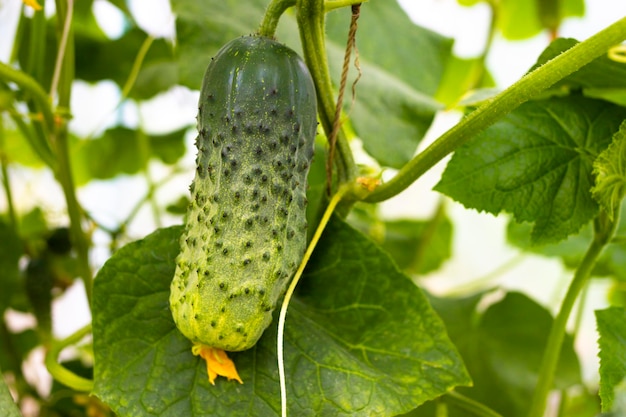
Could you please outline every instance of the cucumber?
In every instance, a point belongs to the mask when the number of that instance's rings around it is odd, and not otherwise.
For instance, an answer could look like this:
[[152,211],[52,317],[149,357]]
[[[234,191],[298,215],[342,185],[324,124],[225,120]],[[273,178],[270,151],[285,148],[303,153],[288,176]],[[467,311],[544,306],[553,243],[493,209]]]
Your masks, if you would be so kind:
[[187,223],[180,240],[181,250],[177,258],[175,275],[171,284],[170,307],[177,328],[192,342],[227,351],[240,351],[253,347],[272,320],[272,313],[302,258],[306,244],[306,198],[307,176],[312,159],[317,124],[315,87],[305,63],[293,50],[269,38],[252,35],[238,38],[225,45],[212,60],[204,75],[198,107],[197,168],[191,187],[191,200],[187,213]]

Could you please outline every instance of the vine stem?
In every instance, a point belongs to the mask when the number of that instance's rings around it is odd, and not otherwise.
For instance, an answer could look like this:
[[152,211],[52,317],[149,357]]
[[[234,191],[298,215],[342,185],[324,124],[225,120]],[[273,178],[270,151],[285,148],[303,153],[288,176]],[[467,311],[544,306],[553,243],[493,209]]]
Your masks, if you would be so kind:
[[[447,155],[452,152],[471,138],[494,123],[499,119],[539,93],[605,53],[614,45],[626,39],[626,16],[608,27],[566,51],[524,76],[511,86],[494,97],[471,113],[460,122],[441,136],[422,152],[417,155],[410,161],[389,181],[379,186],[363,200],[372,203],[388,199],[400,193]],[[348,197],[357,199],[357,195]]]
[[[320,120],[327,137],[331,137],[336,104],[327,60],[325,42],[325,4],[323,0],[297,0],[296,6],[298,26],[303,50],[304,59],[313,78],[318,98],[318,111]],[[344,133],[341,129],[337,137],[336,149],[337,153],[336,164],[339,184],[352,183],[356,177],[357,170],[349,144]]]
[[275,38],[275,32],[280,18],[285,11],[290,7],[295,6],[297,0],[272,0],[266,10],[261,24],[258,31],[259,35],[271,38]]
[[75,390],[89,392],[93,391],[93,381],[77,375],[61,365],[58,361],[58,357],[62,350],[69,346],[73,345],[77,343],[90,333],[92,328],[90,323],[65,339],[60,341],[53,342],[46,353],[44,362],[47,369],[54,379]]
[[281,417],[287,417],[287,403],[286,384],[284,362],[284,330],[287,310],[296,287],[309,260],[333,212],[337,205],[350,188],[350,185],[343,185],[332,197],[319,223],[300,264],[285,294],[281,307],[279,315],[277,335],[277,356],[281,397]]
[[[582,290],[586,285],[597,260],[605,247],[611,240],[619,223],[619,218],[611,221],[605,211],[601,211],[595,221],[594,237],[575,273],[558,312],[552,325],[540,367],[539,378],[534,393],[528,415],[530,417],[542,416],[544,413],[548,395],[553,384],[554,376],[557,366],[568,320],[574,305]],[[619,216],[619,210],[616,210],[617,216]]]
[[[57,176],[64,192],[70,223],[70,233],[73,245],[77,255],[79,274],[83,282],[88,303],[91,309],[93,279],[89,259],[89,241],[83,229],[83,211],[77,199],[73,176],[71,168],[68,138],[68,129],[67,120],[62,116],[68,116],[61,113],[54,123],[54,129],[52,137],[52,143],[55,149],[58,160],[58,167]],[[73,0],[57,0],[56,3],[59,20],[63,22],[60,42],[66,42],[63,52],[58,69],[59,81],[56,87],[58,98],[58,109],[62,112],[68,112],[70,107],[71,90],[74,78],[74,49],[73,34],[71,23]]]

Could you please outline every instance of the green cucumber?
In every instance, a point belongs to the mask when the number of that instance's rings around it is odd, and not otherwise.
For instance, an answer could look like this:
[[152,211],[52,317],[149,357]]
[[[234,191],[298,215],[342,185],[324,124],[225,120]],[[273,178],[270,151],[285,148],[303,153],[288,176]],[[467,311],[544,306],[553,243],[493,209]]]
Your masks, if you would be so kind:
[[181,251],[176,260],[176,272],[171,285],[170,306],[177,328],[191,341],[227,351],[240,351],[253,347],[272,320],[272,313],[300,262],[306,248],[306,198],[307,176],[313,155],[313,147],[317,124],[315,87],[305,63],[294,51],[269,38],[253,35],[238,38],[225,45],[212,60],[204,75],[198,107],[197,170],[191,188],[191,198],[185,230],[180,239]]

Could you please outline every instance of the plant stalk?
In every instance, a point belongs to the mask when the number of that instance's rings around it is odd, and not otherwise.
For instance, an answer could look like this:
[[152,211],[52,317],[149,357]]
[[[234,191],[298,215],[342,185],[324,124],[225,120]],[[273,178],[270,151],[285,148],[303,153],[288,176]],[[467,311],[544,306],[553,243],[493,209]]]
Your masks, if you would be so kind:
[[[325,42],[325,5],[323,0],[297,0],[296,4],[298,25],[303,51],[304,58],[314,80],[318,99],[318,110],[321,123],[327,137],[331,138],[336,104],[327,60]],[[338,186],[352,182],[356,176],[357,170],[349,144],[344,133],[341,129],[337,136],[336,150],[337,154],[336,164],[338,179]]]
[[[447,155],[526,101],[605,53],[614,45],[626,39],[626,16],[608,27],[568,50],[527,74],[511,86],[494,97],[471,113],[460,122],[441,136],[422,152],[417,155],[402,168],[394,178],[378,187],[363,200],[372,203],[378,202],[391,198],[404,190]],[[358,199],[358,195],[351,198]]]
[[78,391],[91,392],[93,389],[93,381],[77,375],[61,365],[58,361],[58,357],[62,350],[69,346],[77,343],[91,333],[92,328],[90,323],[65,339],[61,341],[53,342],[46,354],[44,361],[46,367],[54,379],[73,389]]
[[258,30],[259,35],[274,39],[276,30],[280,18],[285,11],[290,7],[295,6],[297,0],[272,0],[266,10],[261,24]]
[[56,4],[59,17],[58,28],[59,42],[64,44],[64,48],[59,48],[59,52],[63,52],[63,56],[57,59],[58,67],[54,70],[58,74],[58,85],[54,85],[51,93],[57,90],[58,98],[58,105],[57,110],[67,114],[60,114],[54,124],[53,142],[58,160],[57,178],[62,187],[65,197],[70,223],[70,233],[73,245],[77,255],[79,272],[84,285],[88,303],[91,308],[93,279],[89,259],[89,241],[83,229],[83,212],[77,199],[74,180],[71,168],[68,139],[69,139],[67,120],[70,104],[72,83],[74,79],[74,52],[73,31],[70,23],[66,21],[72,17],[73,0],[57,0]]
[[553,322],[540,367],[539,377],[532,400],[528,415],[530,417],[535,417],[544,415],[548,395],[552,387],[564,337],[567,323],[573,307],[582,290],[586,285],[597,260],[605,247],[611,240],[619,223],[619,217],[613,221],[609,220],[606,212],[601,211],[595,221],[594,237],[574,275],[558,313]]

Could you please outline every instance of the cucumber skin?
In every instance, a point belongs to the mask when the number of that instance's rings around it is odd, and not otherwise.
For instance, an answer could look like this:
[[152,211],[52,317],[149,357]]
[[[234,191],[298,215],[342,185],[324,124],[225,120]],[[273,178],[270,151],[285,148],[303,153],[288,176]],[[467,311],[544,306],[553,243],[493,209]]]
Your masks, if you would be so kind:
[[181,251],[176,260],[176,270],[170,293],[170,306],[176,326],[191,341],[227,351],[241,351],[253,347],[272,320],[272,313],[300,262],[306,247],[306,198],[307,176],[312,158],[317,123],[315,89],[311,76],[302,59],[292,50],[268,38],[253,35],[238,38],[225,45],[212,60],[204,75],[199,102],[196,173],[190,188],[191,197],[186,226],[180,240]]

